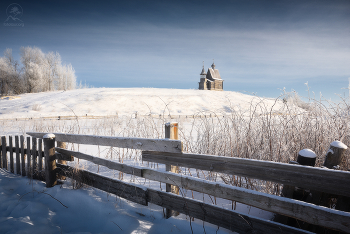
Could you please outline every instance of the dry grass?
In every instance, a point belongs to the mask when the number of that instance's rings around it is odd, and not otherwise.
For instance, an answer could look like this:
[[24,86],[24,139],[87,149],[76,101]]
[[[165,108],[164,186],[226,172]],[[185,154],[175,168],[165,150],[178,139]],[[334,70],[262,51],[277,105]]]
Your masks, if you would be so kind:
[[[231,113],[222,117],[186,118],[176,119],[180,127],[180,138],[183,142],[185,152],[216,155],[273,161],[286,163],[296,159],[299,151],[306,148],[313,150],[318,156],[316,166],[322,166],[327,151],[331,142],[335,140],[339,140],[350,146],[350,137],[348,124],[350,107],[345,99],[338,103],[332,103],[325,100],[311,100],[305,103],[295,94],[286,94],[275,100],[276,104],[284,103],[278,111],[273,107],[268,107],[263,99],[253,100],[248,111],[238,111],[233,107]],[[28,122],[20,121],[0,122],[0,132],[9,133],[15,129],[24,132],[28,131],[49,132],[63,132],[67,133],[133,137],[152,138],[164,138],[164,124],[171,120],[164,116],[162,118],[126,116],[120,118],[114,117],[107,117],[103,119],[93,120],[80,119],[72,120],[33,120]],[[222,175],[214,175],[222,179],[226,183],[258,190],[274,194],[279,194],[281,188],[278,184],[234,176]],[[118,160],[122,162],[126,159],[140,160],[140,151],[110,148],[100,152],[107,158]],[[348,170],[350,163],[349,151],[345,151],[347,160],[341,165],[341,170]],[[77,150],[80,146],[70,145],[71,149]],[[211,113],[213,117],[216,113]]]

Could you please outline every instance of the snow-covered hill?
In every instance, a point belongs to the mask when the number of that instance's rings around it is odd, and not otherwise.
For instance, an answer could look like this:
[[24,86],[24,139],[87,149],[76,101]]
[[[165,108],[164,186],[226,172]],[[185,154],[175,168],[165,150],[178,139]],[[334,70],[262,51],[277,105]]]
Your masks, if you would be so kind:
[[[250,95],[229,91],[215,91],[180,89],[139,88],[138,88],[93,88],[89,89],[80,89],[69,91],[61,91],[25,94],[14,97],[5,97],[0,100],[0,118],[10,118],[54,116],[75,115],[130,115],[136,112],[140,115],[158,114],[185,115],[190,115],[197,114],[202,112],[206,113],[213,112],[222,114],[231,112],[234,110],[246,111],[251,107],[251,103],[256,103],[261,102],[262,98]],[[276,104],[274,99],[264,99],[264,105],[268,108],[274,105],[274,110],[278,110],[283,104],[279,100]]]

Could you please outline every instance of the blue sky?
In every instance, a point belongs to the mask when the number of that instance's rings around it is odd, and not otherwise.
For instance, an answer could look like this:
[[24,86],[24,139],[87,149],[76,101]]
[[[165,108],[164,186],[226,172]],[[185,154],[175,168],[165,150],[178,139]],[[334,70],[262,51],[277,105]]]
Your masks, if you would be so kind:
[[[279,95],[284,87],[289,91],[293,89],[302,95],[307,95],[305,82],[318,97],[320,92],[327,98],[335,98],[334,93],[343,94],[349,91],[340,88],[347,87],[350,74],[350,0],[318,1],[314,0],[298,1],[265,1],[261,0],[253,1],[75,1],[61,0],[57,1],[15,1],[23,8],[23,13],[20,17],[25,27],[13,27],[0,25],[0,53],[7,48],[12,48],[14,54],[18,55],[21,46],[37,46],[45,52],[58,50],[64,63],[71,63],[75,69],[78,80],[95,87],[146,87],[192,89],[198,88],[199,74],[204,60],[206,70],[214,60],[224,82],[224,90],[254,93],[260,96],[275,97]],[[4,0],[0,4],[0,22],[7,20],[6,9],[13,1]]]

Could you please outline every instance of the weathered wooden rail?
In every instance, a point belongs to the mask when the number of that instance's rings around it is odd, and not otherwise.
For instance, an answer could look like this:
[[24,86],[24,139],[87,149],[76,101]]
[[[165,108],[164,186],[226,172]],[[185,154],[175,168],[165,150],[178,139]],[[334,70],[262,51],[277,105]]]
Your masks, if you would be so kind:
[[[74,151],[55,147],[55,141],[94,145],[100,145],[116,147],[138,149],[142,150],[142,160],[192,168],[248,177],[280,183],[350,197],[350,188],[347,184],[350,180],[350,172],[331,170],[327,169],[246,159],[194,154],[186,154],[181,152],[181,141],[165,139],[152,139],[109,137],[55,133],[48,135],[44,133],[26,133],[37,138],[44,138],[45,146],[45,168],[46,182],[48,187],[56,185],[57,179],[57,174],[66,176],[102,190],[143,205],[153,203],[237,232],[242,233],[254,232],[259,233],[309,233],[306,231],[270,221],[261,219],[206,203],[167,192],[156,190],[106,177],[84,170],[78,170],[70,166],[57,163],[56,159],[71,161],[73,157],[89,161],[122,172],[147,179],[161,182],[211,195],[216,197],[239,202],[282,215],[294,218],[302,221],[340,231],[350,233],[350,213],[316,205],[292,199],[267,194],[242,188],[169,172],[165,172],[143,167],[132,166]],[[10,171],[13,166],[12,152],[16,152],[16,168],[19,168],[17,158],[22,162],[22,169],[25,162],[24,158],[17,156],[22,152],[21,156],[29,152],[33,155],[42,156],[41,146],[36,150],[36,144],[32,144],[32,148],[24,149],[22,140],[20,148],[16,142],[16,147],[7,146],[3,136],[1,156],[2,167],[7,168],[7,159],[6,152],[10,152]],[[33,156],[27,163],[27,168],[32,168],[31,173],[42,168],[38,165],[42,160],[35,161]]]

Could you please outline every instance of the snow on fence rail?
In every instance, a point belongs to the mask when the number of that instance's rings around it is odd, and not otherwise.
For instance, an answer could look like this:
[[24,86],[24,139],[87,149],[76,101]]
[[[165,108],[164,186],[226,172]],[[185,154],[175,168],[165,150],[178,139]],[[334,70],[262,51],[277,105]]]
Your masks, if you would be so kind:
[[[82,135],[64,134],[26,133],[32,136],[32,149],[23,147],[23,136],[21,136],[21,146],[19,146],[18,136],[15,137],[16,147],[12,147],[12,137],[9,138],[10,145],[6,146],[6,138],[2,137],[2,148],[0,156],[1,167],[8,169],[7,152],[10,152],[10,171],[14,172],[13,152],[16,152],[16,173],[20,174],[22,168],[22,175],[45,175],[47,187],[54,186],[57,180],[57,174],[66,176],[92,186],[143,205],[153,203],[240,233],[245,233],[253,231],[257,233],[308,233],[307,231],[287,226],[276,222],[265,220],[181,196],[132,184],[102,176],[85,170],[79,170],[56,162],[56,159],[71,161],[75,158],[87,160],[100,165],[132,175],[189,189],[226,199],[232,200],[313,224],[344,232],[350,233],[350,213],[311,204],[305,202],[267,194],[238,187],[213,182],[192,177],[179,175],[169,172],[163,172],[143,167],[132,166],[78,152],[55,147],[55,141],[129,148],[141,149],[143,160],[161,163],[244,176],[314,189],[328,193],[350,196],[350,192],[347,185],[350,178],[349,172],[324,169],[246,159],[194,154],[186,154],[181,152],[181,141],[132,138],[102,137]],[[45,138],[45,157],[42,158],[41,139],[39,139],[39,148],[36,147],[37,138]],[[42,173],[42,162],[45,158],[45,173]],[[25,166],[24,154],[27,154],[27,168]]]

